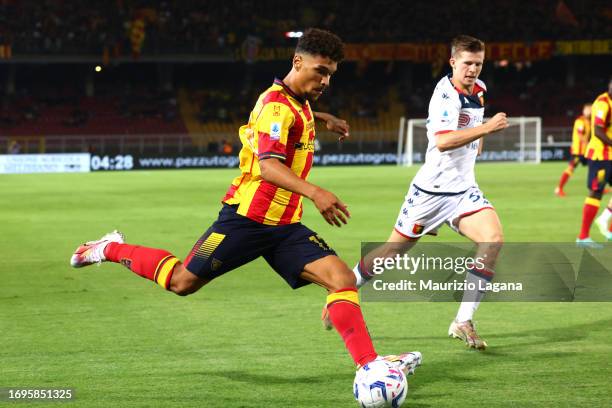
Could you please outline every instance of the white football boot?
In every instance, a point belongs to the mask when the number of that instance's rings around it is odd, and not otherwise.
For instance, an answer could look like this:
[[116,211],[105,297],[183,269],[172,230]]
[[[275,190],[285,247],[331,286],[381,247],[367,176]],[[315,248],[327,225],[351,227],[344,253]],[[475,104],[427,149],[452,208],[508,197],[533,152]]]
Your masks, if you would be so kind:
[[472,321],[470,320],[461,323],[454,320],[450,325],[448,332],[449,337],[456,338],[461,340],[465,342],[467,347],[472,348],[479,350],[485,350],[488,346],[485,340],[480,337],[476,331],[475,327]]
[[391,355],[383,356],[383,359],[389,362],[402,371],[406,376],[414,374],[417,367],[419,367],[422,363],[422,354],[416,350],[412,352],[405,353],[398,355]]
[[106,260],[104,254],[104,250],[109,243],[113,242],[120,243],[124,243],[124,235],[115,229],[114,231],[106,234],[98,240],[87,242],[77,248],[70,259],[70,263],[72,267],[78,268],[94,264],[99,264]]

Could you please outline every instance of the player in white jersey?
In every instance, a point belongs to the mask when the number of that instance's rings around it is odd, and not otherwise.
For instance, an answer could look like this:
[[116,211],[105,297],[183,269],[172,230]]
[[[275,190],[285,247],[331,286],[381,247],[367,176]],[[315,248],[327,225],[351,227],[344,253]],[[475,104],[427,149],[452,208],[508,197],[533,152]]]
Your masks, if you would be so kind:
[[[450,64],[453,72],[439,81],[431,98],[427,123],[427,136],[429,141],[425,162],[412,181],[393,230],[386,244],[367,254],[354,269],[359,287],[372,277],[371,260],[376,257],[393,257],[406,251],[425,234],[435,235],[439,227],[445,223],[456,231],[479,244],[476,256],[485,259],[484,268],[473,267],[466,278],[467,282],[473,282],[479,287],[479,281],[490,281],[503,238],[501,223],[493,207],[480,190],[475,180],[474,171],[475,160],[481,150],[483,137],[508,127],[506,113],[498,113],[483,124],[485,84],[478,79],[484,60],[484,43],[476,38],[462,35],[452,40]],[[469,293],[465,293],[458,312],[449,329],[449,335],[463,340],[470,348],[485,349],[488,344],[476,333],[472,319],[484,293]]]

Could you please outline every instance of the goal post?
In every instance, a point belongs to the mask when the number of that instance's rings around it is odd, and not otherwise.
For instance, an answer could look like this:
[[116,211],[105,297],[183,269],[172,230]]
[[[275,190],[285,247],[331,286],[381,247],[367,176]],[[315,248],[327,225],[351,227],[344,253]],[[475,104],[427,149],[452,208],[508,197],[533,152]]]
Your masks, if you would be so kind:
[[[478,161],[532,163],[536,164],[541,162],[541,117],[508,117],[508,128],[484,138],[483,153],[479,156]],[[397,158],[397,164],[403,166],[410,166],[416,163],[424,162],[428,142],[426,125],[427,119],[406,119],[402,117],[399,124]]]

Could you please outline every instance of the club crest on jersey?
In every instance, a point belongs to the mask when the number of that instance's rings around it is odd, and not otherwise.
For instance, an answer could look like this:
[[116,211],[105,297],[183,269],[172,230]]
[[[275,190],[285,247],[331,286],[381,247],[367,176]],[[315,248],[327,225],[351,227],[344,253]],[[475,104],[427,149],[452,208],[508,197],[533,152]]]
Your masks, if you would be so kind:
[[273,116],[280,116],[281,112],[281,107],[279,106],[273,106]]
[[270,135],[270,139],[275,140],[279,140],[281,135],[281,124],[277,122],[273,122],[272,124],[271,122]]
[[412,229],[412,233],[416,235],[422,233],[424,229],[424,226],[419,224],[414,224]]

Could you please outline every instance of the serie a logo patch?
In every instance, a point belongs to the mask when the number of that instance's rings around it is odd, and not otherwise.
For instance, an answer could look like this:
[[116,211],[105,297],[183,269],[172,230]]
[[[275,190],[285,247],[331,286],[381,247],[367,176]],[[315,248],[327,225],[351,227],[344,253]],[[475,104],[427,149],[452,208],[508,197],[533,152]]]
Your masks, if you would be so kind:
[[281,135],[281,124],[277,122],[273,122],[272,124],[271,122],[270,133],[270,139],[275,140],[279,140]]

